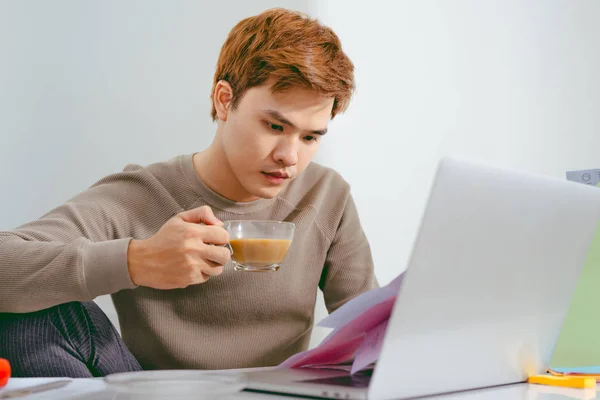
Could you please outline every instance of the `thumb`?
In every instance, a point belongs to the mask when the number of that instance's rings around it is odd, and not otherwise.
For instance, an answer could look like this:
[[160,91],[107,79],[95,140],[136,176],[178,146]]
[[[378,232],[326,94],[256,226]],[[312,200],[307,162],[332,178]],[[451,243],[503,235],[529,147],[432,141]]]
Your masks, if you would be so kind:
[[183,221],[190,223],[195,223],[197,224],[202,223],[206,225],[215,225],[222,226],[223,222],[216,218],[212,210],[209,206],[203,206],[196,208],[180,213],[179,216]]

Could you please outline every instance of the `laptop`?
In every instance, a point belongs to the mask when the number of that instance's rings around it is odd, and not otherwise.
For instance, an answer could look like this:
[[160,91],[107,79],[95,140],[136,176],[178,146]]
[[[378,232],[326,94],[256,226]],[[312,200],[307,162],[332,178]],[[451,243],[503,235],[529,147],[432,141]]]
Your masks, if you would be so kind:
[[412,251],[388,324],[380,356],[374,368],[352,375],[343,371],[316,369],[277,369],[248,373],[250,391],[342,399],[406,399],[524,382],[529,375],[546,372],[592,239],[600,218],[600,189],[564,180],[520,172],[447,157],[439,163]]

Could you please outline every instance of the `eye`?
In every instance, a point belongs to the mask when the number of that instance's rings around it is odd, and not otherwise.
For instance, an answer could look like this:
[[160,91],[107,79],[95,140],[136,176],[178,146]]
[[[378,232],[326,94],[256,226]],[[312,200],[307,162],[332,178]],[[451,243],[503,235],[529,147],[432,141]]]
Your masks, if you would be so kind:
[[270,129],[273,130],[282,131],[284,130],[283,126],[271,123],[267,121],[265,121],[265,122]]
[[318,139],[316,136],[310,135],[306,135],[308,136],[304,136],[303,139],[308,142],[315,141],[319,140]]

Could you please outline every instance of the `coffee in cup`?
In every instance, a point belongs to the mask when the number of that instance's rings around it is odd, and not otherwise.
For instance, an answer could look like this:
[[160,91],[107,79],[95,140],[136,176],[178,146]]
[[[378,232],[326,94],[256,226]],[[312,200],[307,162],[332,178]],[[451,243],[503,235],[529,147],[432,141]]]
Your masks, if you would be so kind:
[[242,271],[277,271],[280,267],[291,245],[295,229],[295,224],[288,222],[261,220],[235,220],[231,221],[227,221],[223,224],[230,237],[229,244],[235,269]]

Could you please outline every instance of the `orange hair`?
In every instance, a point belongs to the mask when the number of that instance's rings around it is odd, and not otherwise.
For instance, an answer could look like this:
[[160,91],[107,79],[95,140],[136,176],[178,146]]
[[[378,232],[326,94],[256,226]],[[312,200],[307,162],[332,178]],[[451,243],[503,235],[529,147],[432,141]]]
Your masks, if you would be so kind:
[[221,80],[227,81],[233,89],[231,108],[235,108],[244,94],[248,89],[262,85],[270,78],[275,79],[271,89],[274,93],[297,87],[315,90],[328,97],[334,97],[331,119],[347,108],[354,89],[354,65],[342,49],[338,36],[329,28],[299,12],[278,8],[273,8],[255,16],[243,19],[231,30],[220,52],[211,92],[212,110],[212,118],[216,121],[216,111],[213,97],[217,82]]

